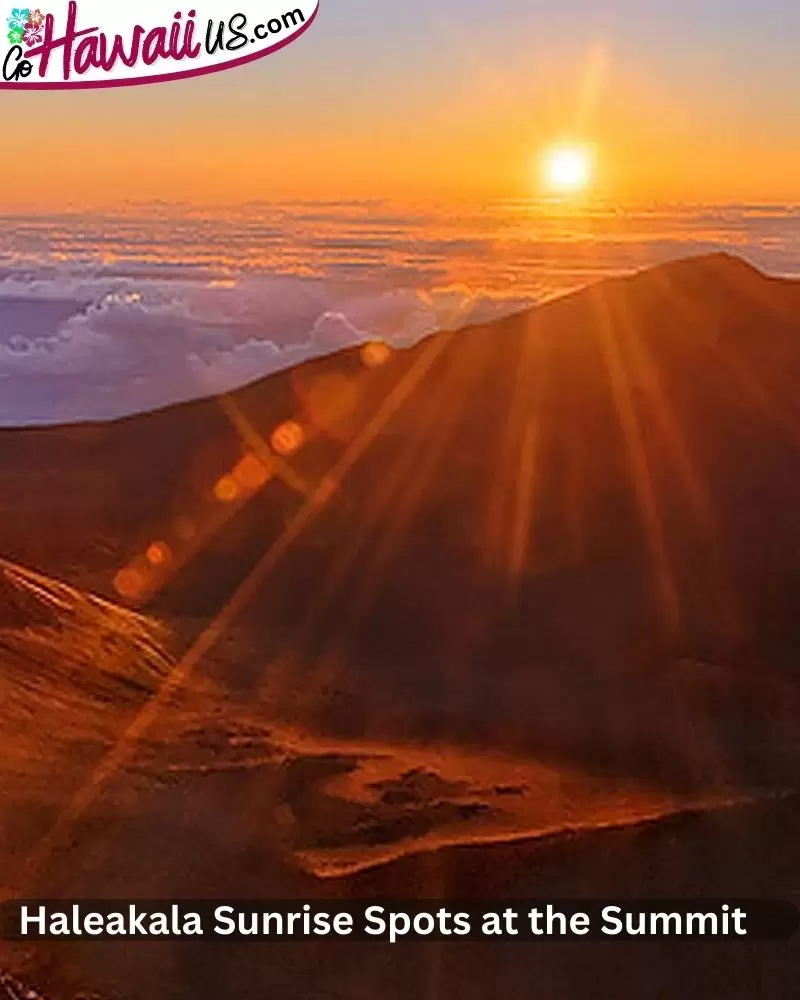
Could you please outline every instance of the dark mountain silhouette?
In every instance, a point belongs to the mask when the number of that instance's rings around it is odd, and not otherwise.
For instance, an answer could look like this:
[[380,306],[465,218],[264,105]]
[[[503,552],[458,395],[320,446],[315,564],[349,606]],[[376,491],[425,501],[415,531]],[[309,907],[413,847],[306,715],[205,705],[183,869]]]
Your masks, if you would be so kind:
[[[163,896],[236,890],[236,877],[253,868],[295,891],[310,891],[296,868],[287,875],[287,851],[305,872],[339,875],[442,844],[631,822],[674,811],[759,798],[783,851],[796,818],[791,797],[773,814],[763,800],[795,793],[798,776],[800,589],[800,283],[765,276],[742,261],[722,254],[674,263],[600,285],[499,322],[438,336],[387,357],[376,345],[350,350],[271,377],[232,394],[110,424],[0,432],[0,555],[67,584],[117,626],[126,604],[169,630],[172,654],[193,666],[184,703],[171,702],[133,754],[135,780],[156,783],[115,841],[116,868],[61,869],[58,885],[120,890],[144,876],[136,851],[149,843],[160,860],[151,882]],[[630,890],[647,883],[653,855],[666,865],[659,891],[692,892],[713,856],[715,890],[734,875],[712,830],[691,828],[680,843],[619,836],[636,860]],[[397,874],[363,873],[348,885],[359,892],[411,886],[423,896],[435,862],[405,858]],[[569,874],[585,863],[548,857],[548,890],[582,891]],[[240,826],[213,840],[203,824],[235,801],[243,811]],[[177,816],[158,780],[168,771],[192,804],[191,820]],[[119,817],[120,802],[102,798],[87,850],[102,842],[100,817]],[[720,822],[734,842],[753,835],[747,811]],[[524,848],[484,848],[507,873]],[[461,854],[452,860],[452,883],[475,885]],[[741,882],[742,891],[759,892],[778,879],[772,872]],[[17,585],[6,627],[25,630]],[[582,840],[563,853],[586,859]],[[114,742],[97,738],[97,760]],[[218,633],[205,631],[225,608]]]
[[[367,733],[380,705],[380,725],[433,738],[452,736],[507,746],[556,742],[629,756],[638,726],[673,729],[686,690],[702,689],[704,700],[739,698],[752,708],[752,687],[769,687],[779,709],[794,690],[799,614],[800,362],[800,285],[766,277],[738,259],[718,255],[676,263],[604,284],[502,322],[432,339],[370,371],[356,349],[280,374],[235,393],[231,402],[250,430],[266,441],[282,420],[297,419],[313,439],[289,462],[291,486],[279,477],[229,518],[147,604],[157,614],[201,621],[216,612],[319,485],[405,378],[415,380],[407,397],[379,428],[321,512],[276,564],[243,616],[269,684],[268,658],[290,650],[293,667],[278,693],[305,723],[308,711],[336,729]],[[0,551],[24,563],[113,595],[113,575],[156,538],[182,553],[175,525],[188,516],[205,528],[216,516],[213,486],[249,449],[226,408],[211,400],[105,425],[0,434]],[[625,694],[624,719],[609,709]],[[609,727],[619,726],[621,746],[614,750]]]

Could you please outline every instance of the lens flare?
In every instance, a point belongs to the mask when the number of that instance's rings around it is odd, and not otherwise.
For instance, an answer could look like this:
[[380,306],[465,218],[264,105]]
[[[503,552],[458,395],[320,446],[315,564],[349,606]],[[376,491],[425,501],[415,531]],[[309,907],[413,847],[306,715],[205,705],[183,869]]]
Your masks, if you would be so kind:
[[294,421],[286,421],[273,432],[270,442],[271,446],[276,453],[284,457],[289,457],[299,451],[305,442],[305,433],[300,425]]
[[171,550],[165,541],[156,541],[149,546],[146,553],[147,561],[153,566],[165,566],[171,559]]
[[387,363],[391,356],[391,348],[385,342],[378,341],[365,344],[361,350],[361,356],[363,362],[367,368],[377,368]]
[[242,488],[248,491],[258,490],[270,480],[270,471],[262,461],[254,454],[248,454],[239,461],[233,472],[233,477]]
[[133,600],[141,596],[147,585],[146,577],[137,569],[129,566],[118,572],[114,579],[114,586],[117,592],[124,598]]
[[217,482],[214,488],[214,494],[217,500],[222,503],[232,503],[239,499],[241,492],[240,486],[232,475],[226,475]]

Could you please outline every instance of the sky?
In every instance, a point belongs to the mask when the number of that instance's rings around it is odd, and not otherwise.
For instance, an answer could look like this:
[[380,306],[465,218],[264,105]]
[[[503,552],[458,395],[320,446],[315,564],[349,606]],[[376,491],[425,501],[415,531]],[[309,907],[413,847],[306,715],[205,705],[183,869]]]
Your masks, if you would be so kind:
[[565,139],[592,143],[597,151],[596,195],[629,202],[784,203],[800,202],[800,89],[797,66],[800,8],[793,0],[669,0],[405,0],[401,3],[366,0],[322,0],[317,21],[296,43],[254,64],[199,79],[120,90],[0,94],[7,128],[0,168],[0,209],[35,208],[45,211],[161,200],[199,205],[237,204],[254,200],[384,198],[424,201],[529,197],[537,193],[537,159],[543,146]]

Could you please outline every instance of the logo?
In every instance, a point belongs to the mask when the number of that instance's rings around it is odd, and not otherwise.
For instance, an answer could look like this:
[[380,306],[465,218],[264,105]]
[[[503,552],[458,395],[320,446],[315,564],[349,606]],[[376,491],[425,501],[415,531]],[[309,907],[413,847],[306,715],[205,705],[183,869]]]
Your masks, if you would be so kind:
[[0,89],[63,89],[129,86],[170,81],[234,68],[280,50],[306,32],[317,15],[320,0],[277,0],[216,2],[197,0],[188,10],[176,10],[171,0],[137,0],[136,4],[90,0],[57,1],[49,0],[48,9],[13,7],[7,17],[6,39],[0,33]]

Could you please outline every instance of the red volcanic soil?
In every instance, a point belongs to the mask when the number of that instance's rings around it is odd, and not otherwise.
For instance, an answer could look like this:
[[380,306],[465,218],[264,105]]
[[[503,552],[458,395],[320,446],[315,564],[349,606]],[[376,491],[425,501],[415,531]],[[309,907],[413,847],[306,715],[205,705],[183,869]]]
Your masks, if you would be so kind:
[[[110,424],[0,432],[0,798],[0,885],[9,893],[96,897],[471,897],[701,895],[797,897],[800,585],[800,284],[765,277],[738,259],[716,254],[608,282],[501,322],[431,338],[410,351],[351,350],[269,378],[232,394]],[[66,945],[9,951],[8,964],[60,1000],[86,990],[125,1000],[236,997],[581,997],[789,997],[797,951],[707,946],[410,946],[179,946]]]

